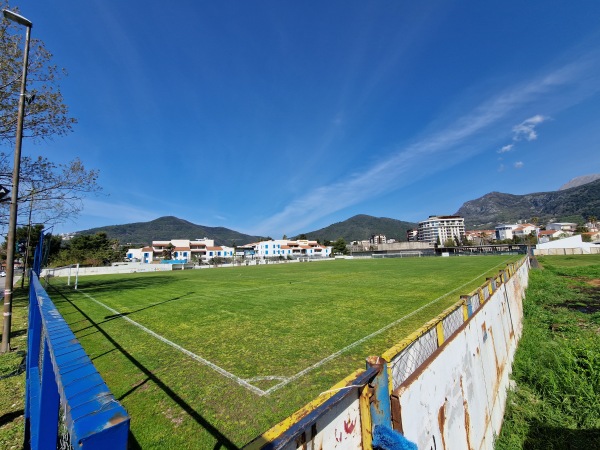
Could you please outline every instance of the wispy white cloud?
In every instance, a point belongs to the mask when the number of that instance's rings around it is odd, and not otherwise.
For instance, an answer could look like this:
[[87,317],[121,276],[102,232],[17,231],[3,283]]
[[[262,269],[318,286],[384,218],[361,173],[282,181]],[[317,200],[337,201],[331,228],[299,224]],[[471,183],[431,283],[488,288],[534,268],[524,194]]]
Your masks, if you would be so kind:
[[514,163],[514,167],[517,169],[521,169],[524,165],[525,164],[521,161],[518,161]]
[[502,147],[502,148],[497,151],[497,153],[504,153],[508,152],[512,150],[514,146],[514,144],[509,144]]
[[503,164],[500,164],[497,171],[499,172],[503,172],[506,168],[507,167]]
[[[363,172],[345,176],[336,182],[316,188],[311,191],[288,203],[285,208],[257,225],[252,232],[256,234],[276,234],[283,230],[290,232],[299,232],[323,217],[386,192],[390,192],[426,176],[457,164],[483,150],[480,146],[471,144],[486,129],[506,119],[508,115],[521,108],[555,93],[562,88],[571,87],[579,81],[586,65],[586,61],[577,61],[545,75],[514,87],[494,96],[478,105],[469,112],[438,131],[398,150],[386,159],[366,168]],[[546,116],[536,115],[526,120],[514,128],[514,132],[528,139],[535,139],[535,127],[546,120]],[[594,93],[600,90],[600,86],[594,85],[589,90]]]
[[538,136],[535,127],[540,124],[546,121],[549,118],[541,115],[536,115],[527,119],[521,123],[513,127],[513,141],[519,141],[523,139],[530,141],[537,139]]

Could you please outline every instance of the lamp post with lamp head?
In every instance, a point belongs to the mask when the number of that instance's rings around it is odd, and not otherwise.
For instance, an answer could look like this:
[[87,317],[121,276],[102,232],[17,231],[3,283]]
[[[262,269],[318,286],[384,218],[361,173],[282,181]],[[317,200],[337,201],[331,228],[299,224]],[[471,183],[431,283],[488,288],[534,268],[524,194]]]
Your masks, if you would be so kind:
[[5,18],[26,27],[26,35],[21,82],[21,86],[18,109],[16,137],[10,208],[9,226],[7,240],[7,252],[6,275],[4,294],[3,323],[3,329],[0,353],[5,353],[10,351],[11,317],[12,315],[12,299],[14,280],[15,241],[16,233],[19,178],[24,115],[27,71],[29,53],[30,35],[32,26],[32,22],[17,13],[4,9],[3,14]]

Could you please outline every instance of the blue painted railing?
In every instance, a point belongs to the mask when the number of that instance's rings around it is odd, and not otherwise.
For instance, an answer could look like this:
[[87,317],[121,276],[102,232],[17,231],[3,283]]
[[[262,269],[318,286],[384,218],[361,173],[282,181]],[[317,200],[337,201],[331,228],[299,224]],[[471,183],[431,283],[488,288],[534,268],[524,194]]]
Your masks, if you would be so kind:
[[56,449],[60,422],[59,411],[63,412],[63,423],[68,433],[71,446],[75,449],[93,450],[110,448],[114,450],[127,449],[130,419],[126,411],[113,396],[66,322],[60,314],[39,281],[38,276],[41,265],[42,243],[40,243],[30,276],[30,296],[26,382],[25,416],[26,424],[26,445],[33,449]]

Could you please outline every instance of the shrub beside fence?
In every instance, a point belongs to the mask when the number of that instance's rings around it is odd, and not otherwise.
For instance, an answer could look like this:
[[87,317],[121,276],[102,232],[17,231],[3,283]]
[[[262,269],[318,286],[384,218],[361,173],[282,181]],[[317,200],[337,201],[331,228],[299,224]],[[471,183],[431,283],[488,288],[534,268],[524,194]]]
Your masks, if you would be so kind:
[[493,449],[494,436],[500,431],[512,361],[522,329],[522,301],[528,280],[529,260],[525,257],[517,263],[511,264],[472,293],[461,297],[460,301],[379,357],[368,357],[366,370],[358,371],[306,406],[250,443],[248,449],[340,448],[369,450],[376,446],[385,449],[395,440],[405,445],[407,439],[422,448],[444,448],[453,449],[474,448]]

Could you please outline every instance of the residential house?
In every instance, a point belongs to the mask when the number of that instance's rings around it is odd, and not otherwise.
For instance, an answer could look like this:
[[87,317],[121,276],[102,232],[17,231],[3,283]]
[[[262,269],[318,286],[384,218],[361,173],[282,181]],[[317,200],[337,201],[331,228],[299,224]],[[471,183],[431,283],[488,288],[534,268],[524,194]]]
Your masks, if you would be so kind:
[[325,258],[331,255],[332,246],[323,246],[316,241],[304,240],[300,240],[294,241],[285,239],[283,240],[275,240],[263,241],[249,244],[239,247],[248,256],[259,259],[280,258],[301,258],[305,257],[310,258]]
[[559,230],[543,230],[538,233],[538,243],[545,243],[551,241],[549,240],[557,239],[560,237],[563,232]]
[[522,223],[524,224],[519,224],[513,231],[513,236],[524,239],[531,235],[531,234],[535,235],[539,232],[539,228],[532,224],[526,223]]
[[489,244],[495,237],[495,230],[469,230],[465,232],[465,237],[468,242],[472,245],[482,245]]
[[232,257],[234,253],[234,249],[226,246],[215,246],[212,239],[203,238],[194,240],[178,239],[153,241],[151,246],[144,247],[139,249],[129,249],[127,252],[127,258],[133,261],[139,261],[145,263],[157,262],[165,259],[165,252],[171,250],[171,260],[175,260],[183,262],[202,261],[206,262],[215,257]]
[[500,241],[501,240],[513,239],[513,230],[519,226],[516,224],[500,224],[495,227],[495,232],[496,240]]
[[554,230],[561,231],[563,232],[563,236],[571,236],[577,230],[578,224],[576,223],[548,223],[546,226],[546,230]]
[[532,224],[526,223],[520,224],[501,224],[495,227],[496,240],[508,240],[513,239],[513,237],[524,239],[531,235],[532,233],[535,235],[539,232],[539,228]]

